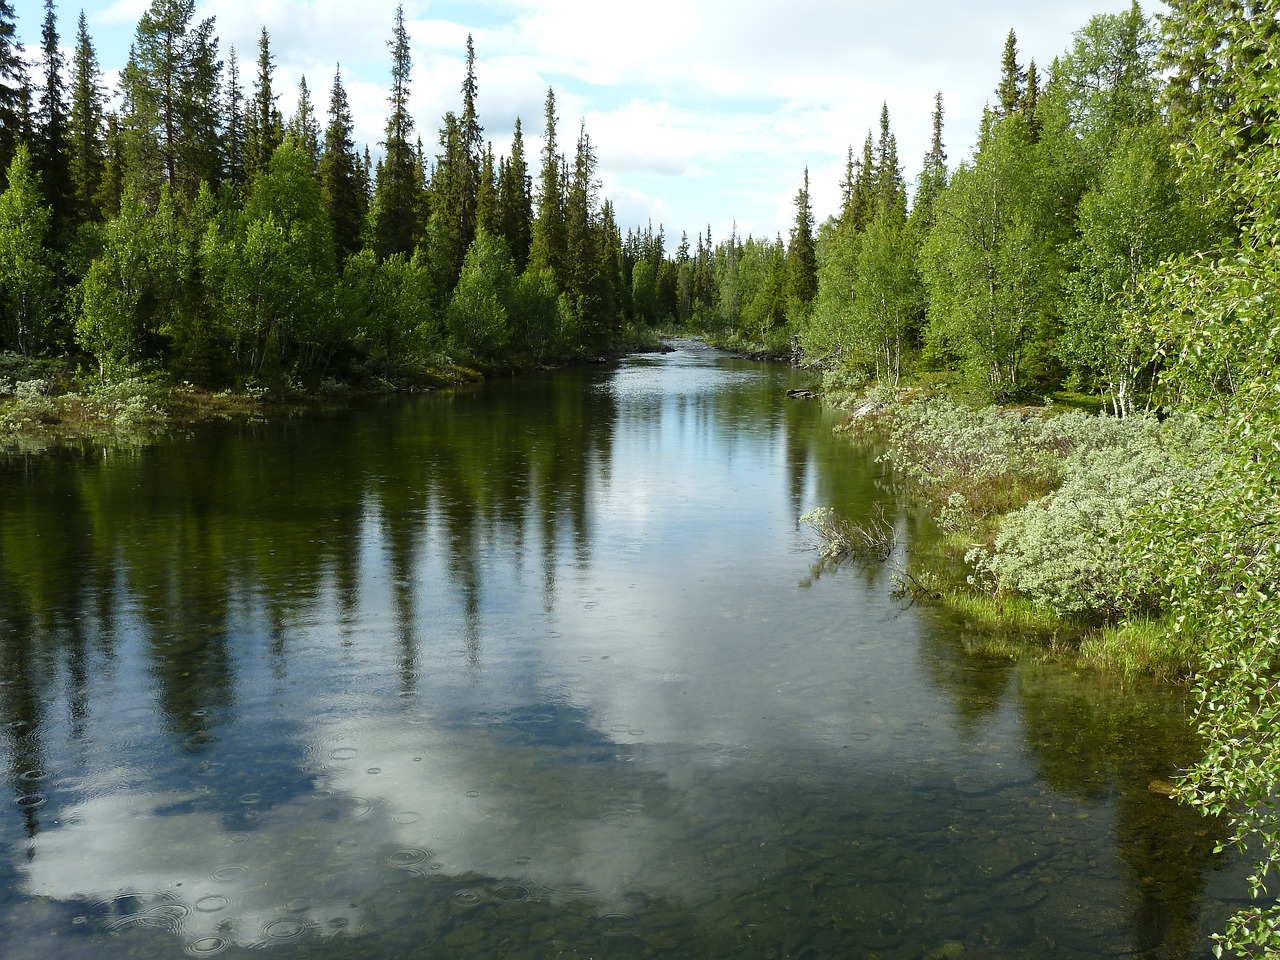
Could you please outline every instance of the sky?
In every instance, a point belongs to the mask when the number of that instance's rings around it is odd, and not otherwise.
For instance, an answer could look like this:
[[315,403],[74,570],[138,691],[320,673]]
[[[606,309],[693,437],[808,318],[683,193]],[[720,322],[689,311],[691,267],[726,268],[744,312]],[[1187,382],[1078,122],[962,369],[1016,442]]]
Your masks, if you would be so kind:
[[[1047,67],[1094,14],[1125,11],[1131,0],[995,0],[963,5],[950,0],[918,0],[910,5],[870,0],[654,0],[632,6],[596,0],[406,0],[403,4],[412,55],[411,106],[418,134],[433,152],[445,111],[460,112],[467,35],[475,45],[479,118],[497,156],[508,153],[516,117],[521,118],[527,153],[536,182],[548,87],[556,92],[559,149],[571,158],[582,124],[596,150],[602,195],[612,200],[621,229],[663,225],[672,251],[684,230],[693,242],[706,229],[719,242],[736,226],[739,236],[786,237],[795,219],[795,199],[808,168],[813,211],[819,223],[838,210],[847,149],[859,151],[868,131],[878,132],[881,107],[887,103],[906,178],[913,182],[928,146],[935,92],[944,96],[944,138],[951,167],[971,151],[983,107],[993,99],[1006,35],[1015,30],[1021,60]],[[222,55],[235,48],[244,86],[251,89],[262,27],[269,32],[280,108],[287,118],[296,108],[298,83],[305,76],[322,125],[337,65],[355,115],[355,141],[377,155],[385,124],[396,0],[197,0],[196,18],[215,17]],[[70,53],[82,7],[104,74],[114,87],[138,22],[151,0],[89,0],[56,4],[61,45]],[[43,0],[14,0],[19,37],[33,55],[40,46]]]

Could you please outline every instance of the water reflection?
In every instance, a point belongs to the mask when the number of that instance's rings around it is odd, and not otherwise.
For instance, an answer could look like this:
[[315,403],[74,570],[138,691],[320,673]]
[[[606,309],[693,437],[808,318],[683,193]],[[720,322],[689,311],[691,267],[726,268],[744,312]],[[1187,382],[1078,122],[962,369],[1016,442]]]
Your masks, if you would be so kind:
[[1191,755],[1179,702],[1161,690],[1112,691],[1062,670],[985,662],[966,653],[955,623],[894,601],[882,566],[843,568],[799,589],[814,559],[797,517],[820,503],[853,515],[880,500],[907,543],[926,532],[881,482],[879,468],[830,436],[831,413],[783,397],[791,372],[690,349],[605,369],[566,371],[308,420],[219,427],[128,455],[93,449],[0,463],[0,718],[11,803],[0,821],[0,953],[111,956],[233,955],[269,947],[279,955],[395,957],[433,949],[466,955],[959,956],[1204,955],[1201,934],[1223,911],[1213,895],[1212,827],[1145,789]]

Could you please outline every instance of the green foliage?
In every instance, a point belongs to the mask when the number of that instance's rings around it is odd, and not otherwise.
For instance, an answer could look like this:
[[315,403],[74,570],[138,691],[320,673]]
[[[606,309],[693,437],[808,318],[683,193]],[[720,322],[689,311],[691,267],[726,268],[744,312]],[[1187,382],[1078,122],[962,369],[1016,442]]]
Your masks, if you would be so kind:
[[1080,237],[1071,250],[1079,266],[1066,280],[1065,328],[1058,342],[1058,354],[1087,387],[1095,388],[1108,398],[1116,416],[1128,415],[1149,399],[1155,359],[1142,284],[1148,272],[1164,260],[1186,250],[1204,235],[1197,216],[1181,196],[1166,133],[1157,127],[1130,130],[1106,158],[1100,182],[1082,198],[1079,210]]
[[55,259],[50,249],[51,209],[44,201],[39,176],[33,168],[31,156],[25,145],[19,145],[7,172],[8,187],[0,195],[0,347],[30,356],[54,348],[60,309],[58,293],[55,284]]
[[468,251],[461,275],[447,309],[447,326],[452,346],[468,358],[501,356],[509,335],[508,316],[513,297],[514,277],[509,254],[504,241],[481,230]]
[[1043,135],[1036,139],[1022,115],[1015,114],[991,128],[972,164],[962,164],[938,202],[938,223],[923,245],[921,265],[928,290],[928,339],[936,356],[954,356],[975,392],[996,399],[1011,397],[1025,386],[1028,365],[1050,336],[1058,304],[1059,248],[1067,221],[1061,214],[1072,205],[1072,187],[1061,179],[1071,177],[1054,150],[1062,141]]

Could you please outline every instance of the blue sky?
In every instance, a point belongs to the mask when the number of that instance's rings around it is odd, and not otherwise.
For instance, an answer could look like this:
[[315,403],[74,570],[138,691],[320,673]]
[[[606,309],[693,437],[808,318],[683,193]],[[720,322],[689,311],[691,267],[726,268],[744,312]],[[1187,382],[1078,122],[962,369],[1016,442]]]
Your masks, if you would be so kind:
[[[971,149],[983,106],[993,98],[1005,36],[1012,27],[1018,35],[1021,58],[1046,66],[1094,14],[1127,10],[1130,0],[996,0],[975,4],[921,0],[909,5],[870,0],[662,0],[625,5],[597,0],[406,0],[404,7],[414,60],[411,100],[418,131],[432,148],[443,114],[460,108],[466,35],[475,37],[480,119],[498,154],[506,154],[517,115],[536,169],[548,86],[556,90],[560,148],[571,155],[582,121],[596,147],[603,193],[613,200],[621,227],[663,223],[673,250],[683,229],[693,238],[708,227],[719,241],[736,222],[740,235],[785,236],[794,217],[794,198],[808,166],[815,214],[820,220],[836,211],[847,146],[859,147],[887,102],[907,178],[915,178],[928,141],[934,93],[943,92],[947,149],[952,167]],[[251,83],[261,27],[270,32],[281,109],[288,117],[296,105],[298,81],[305,75],[322,122],[337,62],[356,116],[356,139],[376,152],[386,115],[388,51],[397,0],[197,0],[197,18],[215,16],[224,59],[234,45],[247,87]],[[61,44],[70,50],[82,6],[103,68],[112,83],[126,60],[134,29],[150,0],[87,0],[57,4]],[[20,38],[30,49],[39,47],[42,0],[14,0]]]

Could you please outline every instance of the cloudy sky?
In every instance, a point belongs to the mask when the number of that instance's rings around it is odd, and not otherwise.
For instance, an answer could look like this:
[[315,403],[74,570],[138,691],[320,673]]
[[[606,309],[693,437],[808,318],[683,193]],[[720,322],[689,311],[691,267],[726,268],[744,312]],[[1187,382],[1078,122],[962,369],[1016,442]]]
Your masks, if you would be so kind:
[[[603,192],[614,201],[621,227],[665,224],[672,249],[682,229],[693,238],[709,226],[717,241],[736,223],[740,234],[785,235],[794,216],[794,198],[807,166],[818,220],[836,211],[846,149],[859,147],[887,102],[908,180],[915,178],[928,141],[934,93],[944,94],[946,143],[952,165],[964,157],[974,140],[978,120],[997,83],[1004,38],[1014,28],[1023,60],[1047,65],[1094,14],[1126,10],[1130,0],[989,0],[976,4],[921,0],[908,6],[869,0],[663,0],[628,6],[594,0],[404,0],[413,58],[412,105],[419,134],[432,147],[444,112],[460,108],[466,36],[474,35],[481,120],[498,154],[507,152],[515,119],[520,116],[535,166],[548,87],[556,92],[560,147],[570,155],[582,122],[597,149]],[[294,110],[298,81],[305,75],[322,120],[337,63],[356,116],[356,139],[376,152],[385,120],[390,38],[397,0],[197,0],[197,17],[215,16],[223,54],[235,47],[247,87],[251,84],[262,26],[270,33],[281,107],[286,117]],[[125,61],[134,29],[150,0],[85,0],[83,5],[101,65],[113,83]],[[16,0],[19,36],[30,48],[38,47],[43,11],[41,0]],[[79,4],[58,4],[61,43],[72,46]]]

